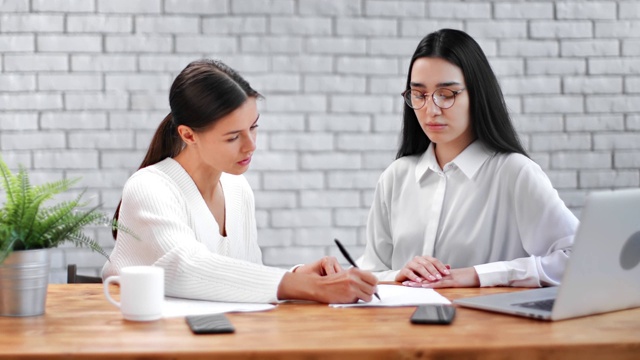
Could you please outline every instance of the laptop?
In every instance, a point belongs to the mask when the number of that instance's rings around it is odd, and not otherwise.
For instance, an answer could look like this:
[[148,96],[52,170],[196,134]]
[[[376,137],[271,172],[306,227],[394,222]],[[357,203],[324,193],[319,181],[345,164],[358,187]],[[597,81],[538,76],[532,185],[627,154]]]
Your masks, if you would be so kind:
[[627,189],[623,190],[591,192],[588,196],[581,215],[581,221],[574,239],[573,249],[560,286],[534,289],[517,292],[480,296],[455,300],[455,304],[467,307],[528,317],[545,320],[559,320],[631,308],[640,306],[640,189]]

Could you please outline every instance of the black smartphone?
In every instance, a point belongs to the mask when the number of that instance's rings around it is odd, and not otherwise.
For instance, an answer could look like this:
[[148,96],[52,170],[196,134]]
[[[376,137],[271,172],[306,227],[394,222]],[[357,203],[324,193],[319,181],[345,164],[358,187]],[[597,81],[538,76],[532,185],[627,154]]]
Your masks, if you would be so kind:
[[454,319],[456,311],[454,306],[450,305],[432,304],[434,305],[419,305],[411,316],[411,323],[416,324],[450,324]]
[[186,316],[186,321],[191,330],[194,334],[210,334],[233,333],[235,328],[224,314],[209,314],[205,315],[194,315]]

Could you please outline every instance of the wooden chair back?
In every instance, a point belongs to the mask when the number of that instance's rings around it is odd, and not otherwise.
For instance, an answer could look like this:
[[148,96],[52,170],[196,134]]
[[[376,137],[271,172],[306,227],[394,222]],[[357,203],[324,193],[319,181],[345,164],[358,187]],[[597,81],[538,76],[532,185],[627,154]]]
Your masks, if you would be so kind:
[[102,278],[95,276],[81,275],[77,274],[77,266],[74,264],[69,264],[67,268],[67,284],[80,283],[102,283]]

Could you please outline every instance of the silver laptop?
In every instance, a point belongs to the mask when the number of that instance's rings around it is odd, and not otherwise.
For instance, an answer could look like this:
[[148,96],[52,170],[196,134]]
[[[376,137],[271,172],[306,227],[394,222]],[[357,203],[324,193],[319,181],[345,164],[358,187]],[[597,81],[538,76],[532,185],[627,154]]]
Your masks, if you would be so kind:
[[589,194],[581,215],[581,221],[575,236],[573,248],[561,285],[557,287],[551,287],[500,294],[480,296],[455,300],[454,303],[463,306],[546,320],[559,320],[636,307],[640,307],[640,189],[627,189],[623,190],[595,192]]

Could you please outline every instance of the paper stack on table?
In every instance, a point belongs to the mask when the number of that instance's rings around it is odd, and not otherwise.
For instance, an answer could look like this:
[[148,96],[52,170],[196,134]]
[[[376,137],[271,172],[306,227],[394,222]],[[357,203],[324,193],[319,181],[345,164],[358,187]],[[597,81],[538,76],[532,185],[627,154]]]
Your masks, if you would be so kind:
[[360,300],[357,304],[330,304],[331,307],[384,307],[413,306],[427,304],[452,304],[449,300],[432,289],[424,288],[415,288],[397,285],[390,285],[382,284],[377,286],[381,301],[373,297],[372,301],[367,303]]
[[277,306],[270,304],[244,303],[218,302],[194,300],[170,297],[166,297],[163,306],[163,317],[180,317],[190,315],[195,315],[234,312],[250,312],[270,310]]

